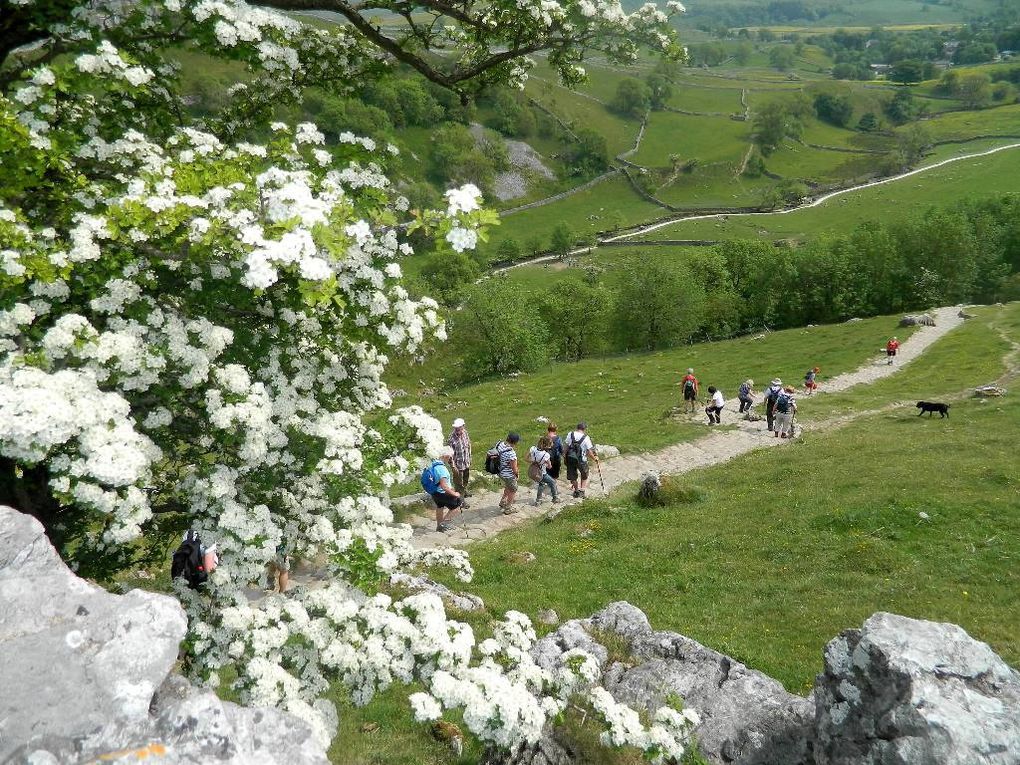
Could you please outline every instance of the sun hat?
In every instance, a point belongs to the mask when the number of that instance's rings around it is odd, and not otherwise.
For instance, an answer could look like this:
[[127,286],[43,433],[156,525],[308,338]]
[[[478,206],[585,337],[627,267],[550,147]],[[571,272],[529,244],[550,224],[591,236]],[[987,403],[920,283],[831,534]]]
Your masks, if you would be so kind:
[[782,382],[780,378],[775,378],[771,381],[770,385],[782,385]]
[[688,374],[693,374],[693,368],[688,368],[687,371]]
[[461,428],[465,426],[465,421],[461,418],[456,418],[452,424],[453,428]]

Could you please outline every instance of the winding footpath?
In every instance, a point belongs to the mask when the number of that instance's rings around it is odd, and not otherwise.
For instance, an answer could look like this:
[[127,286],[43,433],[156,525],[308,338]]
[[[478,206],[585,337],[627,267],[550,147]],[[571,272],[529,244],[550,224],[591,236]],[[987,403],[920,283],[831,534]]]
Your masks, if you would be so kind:
[[[1020,148],[1020,142],[1015,142],[983,151],[952,157],[899,174],[830,192],[793,207],[773,211],[755,212],[729,212],[698,214],[684,213],[668,217],[653,223],[630,230],[618,235],[599,239],[598,244],[611,243],[636,238],[663,228],[683,222],[727,218],[779,216],[817,207],[834,198],[844,195],[902,180],[940,168],[953,163],[985,157],[1004,151]],[[555,254],[522,260],[492,271],[491,275],[500,274],[521,267],[560,260],[562,256]],[[583,247],[570,251],[569,256],[589,253],[593,248]]]
[[[726,424],[736,423],[736,429],[712,431],[696,441],[675,444],[654,452],[623,456],[601,462],[606,494],[650,472],[666,475],[678,475],[696,469],[723,463],[757,449],[787,446],[792,441],[775,438],[765,430],[765,423],[739,419],[734,399],[726,405]],[[515,514],[505,516],[497,505],[501,494],[492,490],[471,495],[469,510],[452,521],[453,530],[445,534],[435,531],[434,510],[420,501],[413,505],[415,513],[408,521],[414,528],[413,544],[420,549],[454,546],[462,547],[474,541],[490,538],[509,528],[581,501],[570,497],[569,484],[559,481],[561,502],[553,506],[548,499],[539,507],[533,507],[534,490],[527,487],[532,483],[525,478],[521,483]],[[885,356],[874,358],[857,369],[837,376],[825,382],[814,395],[844,391],[858,385],[869,384],[897,373],[934,343],[963,322],[958,307],[946,307],[933,312],[936,322],[934,327],[921,327],[901,345],[895,365],[888,365]],[[819,429],[845,424],[869,413],[857,413],[813,426]],[[598,496],[602,493],[598,473],[592,470],[589,496]],[[801,406],[810,406],[805,397],[800,397]],[[700,411],[691,421],[703,421]]]

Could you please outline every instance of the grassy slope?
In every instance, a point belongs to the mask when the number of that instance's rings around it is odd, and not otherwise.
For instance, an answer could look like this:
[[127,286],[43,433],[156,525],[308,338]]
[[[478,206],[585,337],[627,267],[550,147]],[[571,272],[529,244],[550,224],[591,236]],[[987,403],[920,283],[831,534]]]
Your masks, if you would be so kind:
[[[731,216],[725,220],[717,219],[677,223],[657,230],[648,236],[657,239],[715,239],[771,237],[795,237],[808,234],[812,237],[827,233],[845,233],[860,223],[879,219],[888,221],[899,216],[914,214],[930,205],[946,205],[951,199],[1020,191],[1020,150],[1009,150],[991,156],[959,162],[902,180],[837,197],[817,207],[788,214],[749,217]],[[1004,142],[996,141],[963,146],[947,147],[946,155],[977,151]]]
[[[950,421],[919,419],[909,407],[870,417],[836,431],[809,434],[783,451],[747,455],[723,466],[695,472],[677,485],[701,487],[705,499],[649,511],[633,504],[625,490],[609,500],[571,508],[555,523],[518,529],[471,549],[477,576],[470,589],[484,597],[490,614],[514,608],[533,615],[541,608],[555,607],[562,619],[587,615],[615,599],[627,599],[646,610],[656,628],[680,631],[780,679],[793,691],[805,693],[820,665],[824,642],[879,609],[959,623],[1015,664],[1020,660],[1020,571],[1015,564],[1020,552],[1020,477],[1016,467],[1013,435],[1020,424],[1020,399],[1009,397],[982,404],[970,399],[954,403]],[[999,376],[1007,346],[998,328],[1020,343],[1020,303],[1001,309],[989,308],[935,345],[902,374],[862,389],[805,401],[801,419],[879,407],[901,399],[955,392]],[[361,709],[341,708],[341,732],[329,755],[337,765],[469,764],[478,760],[477,747],[456,759],[409,718],[405,690],[393,689]],[[508,553],[530,549],[538,559],[523,566],[506,561]],[[487,615],[466,618],[481,635],[486,632]],[[378,724],[378,731],[362,733],[364,723]]]
[[[955,403],[950,421],[918,419],[910,406],[870,417],[839,430],[808,435],[784,451],[758,453],[690,475],[682,484],[702,487],[706,500],[651,510],[636,506],[625,491],[609,500],[570,508],[554,524],[521,528],[471,550],[477,575],[472,587],[495,612],[512,607],[531,613],[551,606],[564,618],[586,615],[614,599],[627,599],[647,611],[655,627],[683,632],[778,678],[793,691],[806,691],[821,663],[821,649],[828,639],[880,609],[960,624],[1015,663],[1020,661],[1020,515],[1016,511],[1020,495],[1014,437],[1020,422],[1020,399],[1010,397],[982,404],[972,398]],[[954,392],[998,376],[1005,344],[989,323],[1007,325],[1015,342],[1020,340],[1020,303],[1000,311],[991,308],[935,346],[903,375],[853,395],[867,408],[906,396]],[[526,566],[510,565],[505,557],[514,550],[531,550],[538,560]]]
[[[798,382],[810,365],[821,366],[823,378],[857,367],[870,357],[897,325],[894,317],[882,317],[854,323],[775,332],[758,341],[749,337],[660,352],[587,360],[572,364],[553,364],[548,369],[515,379],[497,380],[448,390],[440,400],[421,400],[442,421],[464,416],[478,449],[493,443],[511,429],[519,431],[527,444],[545,429],[535,418],[545,416],[565,427],[585,419],[597,441],[615,445],[628,452],[648,450],[701,436],[705,429],[687,422],[679,422],[663,417],[679,401],[677,382],[687,367],[694,367],[703,385],[715,384],[729,397],[735,396],[738,384],[749,376],[763,384],[776,375]],[[411,397],[399,403],[419,403],[413,386],[405,385]],[[429,379],[430,385],[441,385],[441,381]]]

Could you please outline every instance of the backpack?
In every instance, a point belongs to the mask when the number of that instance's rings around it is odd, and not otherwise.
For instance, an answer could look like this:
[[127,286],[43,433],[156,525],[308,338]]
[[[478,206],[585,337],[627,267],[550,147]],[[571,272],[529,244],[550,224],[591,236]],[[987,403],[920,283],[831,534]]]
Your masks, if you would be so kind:
[[197,589],[208,580],[208,574],[205,570],[201,541],[199,535],[193,530],[189,530],[181,544],[173,554],[171,569],[171,578],[176,579],[182,577],[186,579],[190,588]]
[[692,378],[689,378],[684,381],[683,391],[686,393],[687,391],[693,392],[695,388],[695,380]]
[[778,389],[771,385],[766,392],[766,399],[772,402],[776,402],[780,395],[783,389]]
[[567,454],[568,458],[581,462],[587,461],[586,450],[581,447],[587,437],[587,435],[583,436],[579,442],[574,439],[574,433],[572,432],[568,437],[567,446]]
[[775,411],[785,414],[789,412],[792,399],[789,395],[784,392],[779,395],[776,401]]
[[[541,481],[543,474],[542,466],[544,462],[531,461],[529,465],[528,472],[529,479],[535,482]],[[532,455],[534,455],[533,451]]]
[[429,495],[434,494],[440,490],[440,482],[436,476],[434,468],[443,463],[439,460],[435,460],[427,467],[423,470],[420,481],[423,488]]
[[739,397],[748,397],[750,392],[750,386],[746,383],[742,383],[739,389]]
[[497,475],[500,473],[500,463],[499,442],[494,447],[487,452],[485,463],[485,471],[490,474]]

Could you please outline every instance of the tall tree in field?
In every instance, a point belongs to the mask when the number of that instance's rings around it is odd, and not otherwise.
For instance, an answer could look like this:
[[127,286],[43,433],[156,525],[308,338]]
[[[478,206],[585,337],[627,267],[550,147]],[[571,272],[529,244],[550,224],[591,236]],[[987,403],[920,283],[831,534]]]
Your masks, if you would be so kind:
[[[495,215],[482,209],[476,187],[451,188],[438,210],[417,210],[391,186],[385,168],[395,149],[343,131],[331,144],[315,125],[272,122],[271,115],[313,85],[340,97],[397,61],[465,97],[489,83],[522,83],[530,54],[543,51],[566,83],[578,81],[583,53],[597,48],[616,61],[631,60],[642,42],[679,55],[666,15],[650,5],[629,16],[616,4],[581,0],[348,3],[344,0],[278,0],[277,10],[335,10],[348,23],[324,28],[236,0],[0,0],[0,439],[0,499],[40,518],[57,547],[87,575],[104,580],[139,564],[166,565],[162,552],[187,527],[218,543],[221,562],[203,591],[176,590],[189,614],[188,670],[212,682],[228,668],[237,693],[250,704],[283,706],[307,719],[324,739],[335,729],[336,715],[324,692],[336,682],[360,705],[394,682],[420,682],[411,704],[422,721],[470,705],[465,724],[490,745],[504,747],[537,738],[544,724],[581,693],[609,723],[614,743],[634,743],[654,758],[681,757],[689,719],[667,707],[651,717],[651,726],[618,730],[621,708],[590,687],[598,662],[581,651],[561,667],[539,669],[527,653],[535,634],[525,616],[511,611],[477,647],[470,626],[447,619],[440,600],[428,594],[394,600],[377,589],[393,570],[446,562],[466,578],[471,570],[463,552],[415,550],[385,503],[386,487],[415,473],[415,461],[443,444],[439,423],[416,406],[395,410],[382,378],[389,353],[415,353],[446,334],[433,300],[414,300],[401,284],[401,257],[411,251],[407,236],[431,235],[445,252],[470,251]],[[173,51],[185,49],[194,57],[229,60],[246,72],[214,114],[194,115],[181,93]],[[298,555],[328,561],[332,582],[321,589],[249,603],[243,589],[260,580],[282,544]],[[403,17],[405,24],[380,27],[371,20],[381,9]]]

